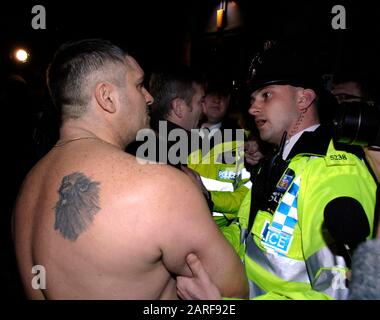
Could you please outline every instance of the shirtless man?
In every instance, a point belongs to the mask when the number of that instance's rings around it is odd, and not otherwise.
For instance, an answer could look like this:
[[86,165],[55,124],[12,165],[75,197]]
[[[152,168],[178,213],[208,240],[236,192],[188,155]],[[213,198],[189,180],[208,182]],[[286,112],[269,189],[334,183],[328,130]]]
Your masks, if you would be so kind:
[[[45,157],[31,170],[21,188],[14,212],[14,239],[19,269],[27,296],[33,299],[177,299],[175,276],[180,275],[191,275],[184,258],[192,251],[199,256],[213,280],[225,296],[244,297],[247,293],[246,281],[242,264],[213,222],[206,203],[196,185],[184,174],[165,165],[153,164],[139,165],[135,158],[124,152],[125,146],[134,139],[138,130],[148,126],[147,106],[154,100],[143,84],[143,71],[134,59],[112,44],[101,40],[84,40],[63,45],[57,52],[48,71],[48,85],[53,101],[61,112],[62,122],[59,141]],[[46,269],[46,289],[34,289],[32,285],[32,267],[41,264]]]

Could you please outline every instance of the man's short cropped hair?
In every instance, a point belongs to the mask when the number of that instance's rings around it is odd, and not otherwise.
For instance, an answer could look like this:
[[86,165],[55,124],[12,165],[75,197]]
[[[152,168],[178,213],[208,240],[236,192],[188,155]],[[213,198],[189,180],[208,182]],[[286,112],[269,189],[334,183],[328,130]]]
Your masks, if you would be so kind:
[[94,84],[91,77],[100,76],[100,80],[108,80],[118,85],[122,85],[122,81],[126,71],[120,67],[121,64],[125,65],[125,61],[126,53],[122,49],[108,41],[100,39],[85,39],[78,41],[64,43],[56,52],[52,61],[47,70],[47,83],[50,94],[54,104],[58,109],[63,119],[80,117],[86,110],[86,106],[89,102],[89,87]]

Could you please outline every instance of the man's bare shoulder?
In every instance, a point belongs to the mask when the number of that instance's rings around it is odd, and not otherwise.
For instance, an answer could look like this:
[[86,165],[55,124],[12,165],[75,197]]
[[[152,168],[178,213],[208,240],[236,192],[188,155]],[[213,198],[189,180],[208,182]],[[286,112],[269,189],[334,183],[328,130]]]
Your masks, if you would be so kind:
[[[188,219],[203,221],[202,217],[211,217],[206,200],[199,188],[185,173],[171,166],[163,164],[140,164],[132,159],[133,173],[133,177],[124,176],[120,189],[124,190],[120,193],[127,195],[124,199],[123,207],[128,207],[132,206],[138,209],[139,214],[148,215],[152,222],[152,227],[156,228],[164,222],[166,230],[179,223],[182,225],[188,225],[184,221]],[[171,220],[171,224],[167,223]]]
[[[162,205],[165,200],[177,202],[182,202],[182,200],[200,199],[203,200],[203,196],[197,186],[191,180],[188,176],[179,170],[164,164],[140,164],[133,161],[132,165],[133,178],[139,181],[134,185],[139,188],[135,191],[141,192],[144,197],[155,200],[159,197]],[[127,182],[124,186],[130,190],[130,187]]]
[[191,192],[199,193],[198,189],[192,181],[181,171],[168,165],[159,163],[142,161],[139,159],[127,153],[120,151],[113,154],[108,154],[98,155],[101,162],[99,165],[99,169],[101,168],[107,172],[112,173],[112,177],[120,183],[119,187],[130,193],[135,189],[140,192],[142,187],[145,191],[142,193],[146,196],[153,195],[147,190],[151,191],[154,190],[154,194],[160,193],[160,194],[168,192],[173,193],[193,190]]

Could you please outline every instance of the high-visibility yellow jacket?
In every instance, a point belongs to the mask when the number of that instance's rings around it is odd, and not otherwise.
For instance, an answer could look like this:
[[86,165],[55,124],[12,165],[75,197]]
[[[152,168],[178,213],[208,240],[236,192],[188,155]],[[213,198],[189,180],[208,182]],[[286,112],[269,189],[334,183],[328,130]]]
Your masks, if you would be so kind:
[[[287,169],[293,170],[290,178],[286,174],[281,177],[276,186],[286,190],[274,210],[258,210],[251,229],[247,230],[251,204],[251,191],[248,192],[240,208],[237,220],[227,227],[223,228],[223,233],[239,254],[244,263],[250,286],[250,298],[265,299],[347,299],[346,275],[347,267],[343,257],[333,253],[328,245],[328,234],[323,226],[324,218],[324,209],[329,202],[339,197],[348,197],[356,200],[361,204],[368,219],[372,234],[375,200],[376,184],[362,160],[352,154],[335,149],[331,140],[325,154],[301,153],[294,156],[289,162]],[[259,187],[253,180],[252,192]]]
[[188,167],[198,172],[206,189],[210,192],[213,203],[213,217],[219,227],[228,226],[237,215],[241,204],[245,196],[251,187],[250,174],[244,167],[244,154],[243,141],[231,140],[233,141],[224,141],[217,144],[205,153],[200,149],[190,154],[188,161]]

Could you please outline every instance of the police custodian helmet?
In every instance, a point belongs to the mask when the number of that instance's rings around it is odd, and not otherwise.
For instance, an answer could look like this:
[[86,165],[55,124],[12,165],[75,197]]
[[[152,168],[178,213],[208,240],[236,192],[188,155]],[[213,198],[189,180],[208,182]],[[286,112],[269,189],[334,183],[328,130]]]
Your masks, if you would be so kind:
[[329,91],[327,91],[323,83],[322,75],[318,70],[314,54],[303,50],[297,50],[291,47],[275,41],[268,41],[264,44],[264,48],[253,57],[249,70],[248,81],[248,89],[250,93],[270,85],[290,85],[304,88],[313,89],[318,97],[319,102],[318,110],[321,122],[330,123],[337,107],[337,103],[335,99]]
[[308,56],[299,51],[295,51],[293,48],[287,47],[282,44],[272,41],[267,41],[264,45],[263,50],[258,53],[252,60],[249,72],[249,87],[251,92],[273,84],[287,84],[289,85],[313,89],[317,91],[323,86],[322,77],[318,74],[312,60],[312,55]]

